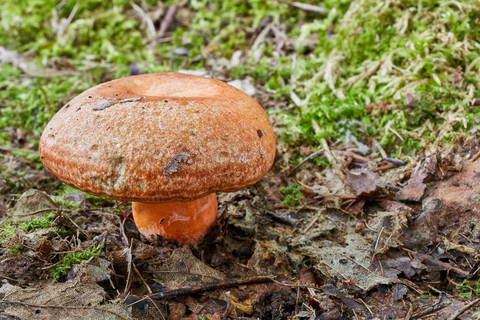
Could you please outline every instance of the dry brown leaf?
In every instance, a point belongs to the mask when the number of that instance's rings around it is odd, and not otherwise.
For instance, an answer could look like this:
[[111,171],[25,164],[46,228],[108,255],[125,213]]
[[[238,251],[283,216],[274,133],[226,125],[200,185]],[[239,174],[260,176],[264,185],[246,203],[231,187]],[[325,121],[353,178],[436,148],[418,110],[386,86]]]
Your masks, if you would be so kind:
[[88,282],[74,281],[76,282],[52,283],[37,283],[25,289],[6,283],[0,289],[0,318],[7,317],[12,317],[22,319],[36,319],[40,320],[61,319],[67,320],[80,319],[106,319],[110,320],[127,319],[132,319],[123,304],[109,301],[106,298],[106,293],[103,288],[94,282]]
[[168,290],[201,285],[203,283],[209,283],[220,280],[224,280],[225,276],[220,272],[210,267],[195,257],[189,249],[185,248],[179,248],[174,250],[170,257],[151,267],[149,271],[153,273],[155,278]]
[[301,254],[309,258],[315,263],[314,269],[327,276],[332,278],[337,277],[343,281],[353,280],[353,283],[360,288],[367,291],[379,284],[388,284],[392,280],[382,276],[379,272],[370,270],[370,266],[371,256],[367,249],[370,245],[364,237],[353,231],[346,235],[344,245],[340,245],[335,242],[326,240],[314,242],[307,242],[302,244],[298,244],[297,248]]
[[400,214],[397,212],[380,211],[375,213],[374,217],[370,219],[368,224],[370,229],[376,230],[376,233],[372,235],[373,241],[371,251],[373,256],[387,252],[390,248],[394,248],[403,245],[401,239],[403,235],[403,230],[408,226],[408,217],[404,214]]
[[351,170],[347,176],[345,184],[353,191],[355,195],[360,196],[364,196],[373,194],[378,188],[377,184],[378,182],[378,175],[375,173],[364,167],[365,168]]
[[13,209],[8,212],[12,218],[12,222],[17,223],[27,221],[36,218],[44,216],[48,212],[56,210],[58,207],[56,203],[43,191],[35,190],[28,190],[20,197]]
[[433,158],[425,158],[424,161],[419,161],[407,184],[398,194],[401,199],[413,201],[420,201],[424,194],[426,187],[424,180],[430,175],[435,172],[436,164],[436,160]]

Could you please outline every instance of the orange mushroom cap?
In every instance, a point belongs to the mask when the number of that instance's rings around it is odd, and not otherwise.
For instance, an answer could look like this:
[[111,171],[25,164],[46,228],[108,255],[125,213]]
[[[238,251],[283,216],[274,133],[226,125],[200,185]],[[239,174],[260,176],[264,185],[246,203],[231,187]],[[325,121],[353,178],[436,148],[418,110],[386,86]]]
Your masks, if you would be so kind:
[[257,182],[272,166],[275,154],[275,135],[271,124],[263,108],[252,98],[242,91],[220,81],[208,78],[178,73],[158,73],[126,77],[101,84],[85,91],[66,104],[50,121],[43,132],[39,146],[40,157],[46,169],[67,184],[92,194],[112,199],[149,203],[159,203],[175,201],[190,201],[217,192],[235,191]]

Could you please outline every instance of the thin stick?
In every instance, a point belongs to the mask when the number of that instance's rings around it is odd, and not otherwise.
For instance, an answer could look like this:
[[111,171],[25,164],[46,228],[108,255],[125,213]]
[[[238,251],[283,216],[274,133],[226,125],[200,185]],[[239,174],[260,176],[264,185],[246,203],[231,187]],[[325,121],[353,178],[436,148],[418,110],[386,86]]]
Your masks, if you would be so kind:
[[146,288],[149,293],[152,294],[153,292],[150,287],[142,276],[138,269],[133,261],[132,260],[132,265],[135,272],[142,282]]
[[[174,298],[182,296],[200,293],[214,290],[227,288],[235,286],[260,283],[269,282],[273,280],[271,277],[257,276],[255,277],[249,277],[242,279],[230,281],[222,282],[217,282],[196,286],[176,289],[157,293],[146,296],[147,297],[154,300],[162,300]],[[135,302],[136,303],[145,299],[145,298]]]
[[165,320],[165,318],[163,314],[160,309],[159,309],[157,305],[153,300],[148,297],[147,298],[154,306],[157,310],[161,316],[163,320]]
[[448,320],[454,320],[463,313],[472,307],[479,302],[480,302],[480,298],[473,301],[472,301],[463,307],[457,310]]
[[304,159],[288,173],[287,176],[291,176],[294,173],[306,162],[319,156],[323,151],[323,149],[321,149],[317,151],[312,153],[309,155]]
[[473,162],[480,157],[480,149],[472,158],[470,161],[471,162]]
[[157,35],[159,38],[163,37],[171,23],[172,22],[177,10],[178,6],[179,5],[173,5],[169,7],[160,25],[160,27]]
[[133,265],[132,259],[133,261],[132,254],[132,242],[130,242],[130,245],[128,249],[127,258],[127,269],[128,269],[127,273],[127,277],[125,286],[123,294],[124,295],[126,296],[130,290],[133,282],[133,270],[132,263]]
[[229,298],[228,297],[228,296],[224,291],[223,296],[227,304],[225,308],[225,310],[224,314],[222,318],[222,320],[228,320],[229,314],[230,316],[232,304]]
[[312,221],[311,221],[301,233],[302,234],[306,234],[311,228],[319,218],[321,214],[322,214],[326,211],[324,210],[326,209],[322,208],[321,209],[320,208]]

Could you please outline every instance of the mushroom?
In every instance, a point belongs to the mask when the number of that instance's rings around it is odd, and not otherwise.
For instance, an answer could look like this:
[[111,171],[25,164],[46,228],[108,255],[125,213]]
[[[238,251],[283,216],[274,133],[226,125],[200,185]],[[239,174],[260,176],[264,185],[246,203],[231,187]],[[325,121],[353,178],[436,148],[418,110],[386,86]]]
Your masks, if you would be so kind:
[[133,201],[132,208],[133,217],[139,231],[149,239],[157,235],[181,243],[192,244],[200,240],[216,223],[218,203],[215,193],[235,191],[254,184],[267,172],[273,163],[275,152],[275,135],[271,124],[263,108],[252,98],[245,93],[221,81],[203,77],[177,73],[157,73],[127,77],[100,84],[83,92],[68,103],[53,117],[44,130],[39,145],[40,157],[46,169],[66,184],[95,195],[117,200]]

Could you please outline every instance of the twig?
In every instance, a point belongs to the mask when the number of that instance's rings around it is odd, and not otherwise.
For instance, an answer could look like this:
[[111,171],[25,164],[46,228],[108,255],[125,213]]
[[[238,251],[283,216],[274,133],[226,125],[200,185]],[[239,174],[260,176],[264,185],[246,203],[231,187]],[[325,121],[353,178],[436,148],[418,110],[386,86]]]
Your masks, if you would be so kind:
[[384,160],[389,162],[397,166],[404,166],[406,163],[403,161],[398,159],[390,158],[386,157],[385,159],[384,157]]
[[[300,287],[297,286],[296,294],[295,309],[295,314],[298,314],[299,310],[299,304],[298,304],[300,296]],[[297,282],[298,284],[298,281]]]
[[471,160],[470,158],[470,162],[473,162],[480,157],[480,149],[472,158]]
[[323,151],[323,149],[321,149],[317,151],[312,153],[309,155],[304,159],[287,174],[287,176],[291,176],[294,173],[306,162],[319,156]]
[[388,163],[386,164],[373,169],[372,172],[384,171],[397,167],[395,164],[392,163]]
[[315,223],[317,221],[321,214],[322,214],[326,211],[324,210],[326,209],[322,208],[321,209],[320,208],[312,221],[311,221],[301,233],[302,234],[306,234]]
[[120,220],[120,230],[124,247],[128,247],[129,245],[128,237],[126,236],[124,226],[125,226],[125,222],[127,219],[127,217],[124,217],[123,222],[118,215],[114,215]]
[[326,154],[328,161],[332,163],[336,163],[336,159],[332,152],[331,151],[328,145],[328,144],[324,138],[322,138],[320,142],[321,142],[323,148]]
[[[227,288],[235,286],[250,284],[269,282],[273,280],[272,277],[256,276],[254,277],[248,277],[243,279],[221,282],[215,282],[207,284],[202,285],[183,288],[176,289],[157,293],[146,296],[154,300],[162,300],[174,298],[182,296],[200,293],[214,290]],[[145,298],[141,300],[140,301],[144,300]],[[139,301],[134,302],[138,303]]]
[[232,305],[230,300],[225,292],[224,291],[223,296],[227,304],[225,308],[225,310],[224,314],[222,318],[222,320],[228,320],[228,318],[231,312],[231,309]]
[[22,215],[22,217],[31,216],[41,213],[45,212],[49,212],[56,211],[54,212],[65,211],[71,211],[69,210],[61,210],[58,208],[46,208],[38,210],[31,212],[30,212],[27,214]]
[[171,23],[172,22],[177,10],[178,6],[179,5],[173,5],[169,7],[162,21],[157,35],[159,38],[163,37]]
[[424,261],[426,261],[433,264],[433,265],[438,266],[445,268],[445,270],[450,271],[452,271],[460,275],[467,276],[470,274],[469,272],[453,266],[448,263],[436,260],[432,257],[428,255],[420,253],[414,253],[414,257],[422,259]]
[[130,290],[132,285],[133,275],[132,269],[133,271],[132,262],[133,258],[132,257],[132,246],[133,242],[130,242],[130,245],[128,249],[127,256],[127,270],[128,268],[127,274],[127,278],[125,288],[123,294],[124,295],[126,296]]
[[377,149],[380,153],[383,159],[388,158],[388,157],[385,151],[379,143],[375,138],[372,138],[372,143]]
[[[173,273],[185,275],[189,275],[198,276],[202,278],[203,279],[204,277],[211,278],[215,280],[222,281],[223,279],[216,276],[209,275],[198,273],[182,271],[172,270],[156,270],[155,273]],[[152,264],[152,266],[155,266],[155,264]],[[155,279],[154,281],[156,281]]]
[[411,317],[413,310],[413,305],[411,303],[407,303],[409,304],[409,308],[406,315],[405,314],[404,320],[410,320],[411,318]]
[[44,97],[45,103],[47,106],[49,112],[52,112],[53,110],[52,106],[48,98],[48,95],[44,88],[41,86],[38,87],[43,97]]
[[447,297],[443,293],[442,294],[436,302],[431,306],[412,315],[413,318],[417,318],[436,313],[438,311],[444,308],[448,305],[448,302],[443,300]]
[[289,1],[285,2],[289,5],[294,7],[305,11],[312,12],[324,15],[327,15],[329,12],[329,10],[325,9],[325,8],[310,4],[306,3],[296,2],[287,2]]
[[148,38],[151,40],[155,38],[155,37],[156,32],[154,24],[150,16],[139,6],[132,1],[130,1],[130,4],[134,10],[145,23],[146,23],[148,32]]
[[19,304],[27,307],[38,308],[51,308],[60,309],[81,310],[94,310],[109,313],[114,315],[122,319],[127,320],[129,319],[113,311],[106,309],[96,307],[84,306],[70,306],[48,305],[43,305],[26,303],[18,301],[0,300],[0,303],[13,304]]
[[[21,152],[34,153],[38,153],[38,151],[37,150],[33,150],[18,148],[14,148],[10,147],[0,146],[0,151],[5,152],[11,153],[12,152]],[[5,131],[7,131],[6,129]]]
[[472,301],[463,307],[457,310],[452,316],[447,319],[449,320],[454,320],[463,313],[472,307],[476,304],[480,302],[480,298],[476,299],[477,300]]
[[371,315],[373,315],[372,309],[368,306],[368,305],[363,299],[359,298],[358,300],[364,305]]
[[265,39],[268,34],[270,31],[273,25],[273,23],[269,23],[258,35],[253,43],[251,47],[251,50],[256,50]]
[[163,320],[165,320],[165,318],[163,314],[160,309],[159,309],[157,305],[153,300],[148,297],[148,299],[154,306],[157,310],[161,316]]
[[149,293],[152,294],[153,292],[150,287],[142,276],[138,269],[133,261],[132,260],[132,265],[135,272],[142,282],[146,288]]

